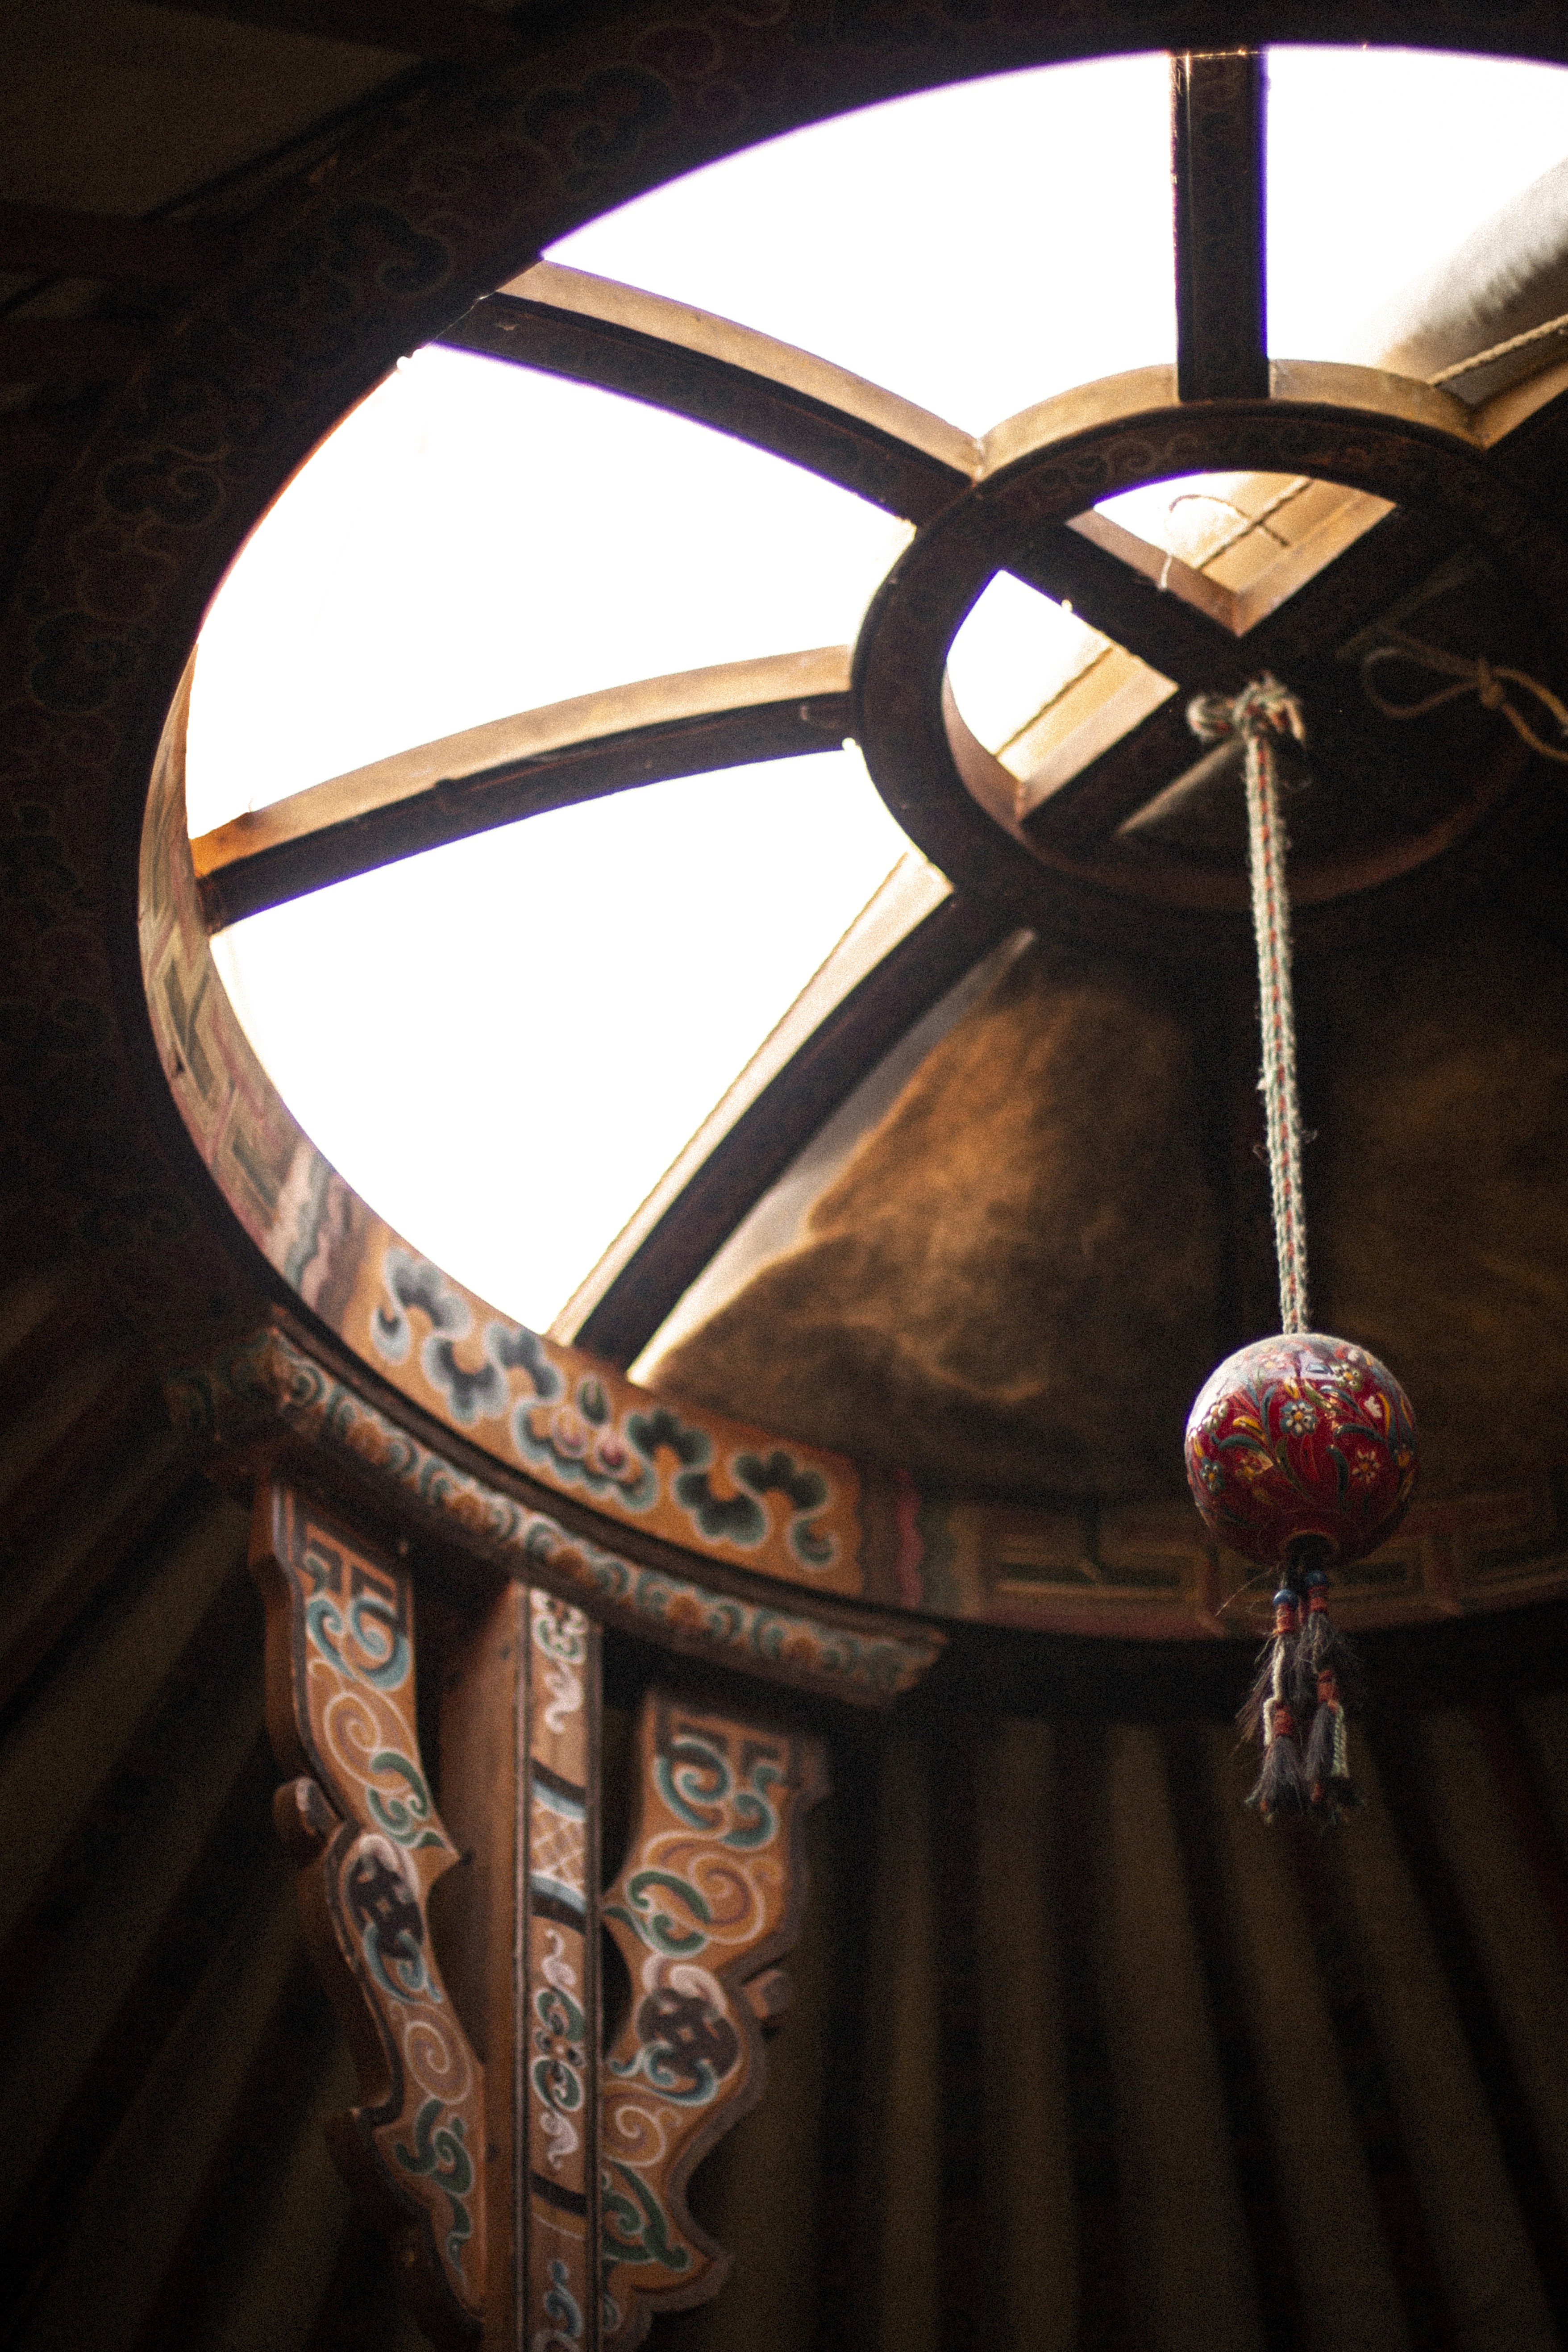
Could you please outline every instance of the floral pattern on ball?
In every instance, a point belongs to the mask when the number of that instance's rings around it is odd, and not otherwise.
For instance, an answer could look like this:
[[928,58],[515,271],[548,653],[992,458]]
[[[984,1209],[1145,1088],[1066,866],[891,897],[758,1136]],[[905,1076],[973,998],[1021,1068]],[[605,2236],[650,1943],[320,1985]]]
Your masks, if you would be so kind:
[[1232,1355],[1212,1373],[1192,1407],[1184,1439],[1188,1479],[1198,1510],[1217,1539],[1262,1565],[1289,1563],[1291,1546],[1304,1537],[1321,1539],[1332,1559],[1345,1564],[1370,1552],[1397,1528],[1413,1494],[1418,1466],[1412,1405],[1399,1382],[1374,1356],[1345,1340],[1318,1333],[1294,1333],[1256,1342]]

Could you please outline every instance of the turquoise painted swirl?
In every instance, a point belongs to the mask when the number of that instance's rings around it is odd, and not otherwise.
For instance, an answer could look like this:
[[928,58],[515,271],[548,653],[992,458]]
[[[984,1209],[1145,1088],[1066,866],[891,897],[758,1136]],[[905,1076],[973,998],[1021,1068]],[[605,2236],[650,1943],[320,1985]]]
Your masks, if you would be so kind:
[[433,1809],[427,1785],[416,1767],[395,1749],[381,1749],[370,1759],[369,1772],[396,1772],[406,1783],[410,1794],[405,1798],[370,1787],[367,1790],[368,1806],[377,1823],[397,1844],[407,1850],[446,1846],[447,1840],[428,1824]]
[[[666,1957],[689,1958],[704,1948],[712,1915],[709,1904],[697,1887],[670,1873],[651,1869],[633,1873],[626,1885],[627,1903],[605,1906],[605,1916],[621,1919],[651,1949]],[[656,1888],[673,1894],[700,1926],[683,1930],[677,1917],[657,1900]]]
[[411,1660],[410,1644],[386,1605],[370,1595],[360,1595],[349,1605],[348,1631],[365,1663],[352,1661],[343,1652],[344,1620],[342,1611],[329,1593],[320,1591],[306,1603],[305,1616],[308,1637],[317,1651],[345,1675],[384,1694],[398,1689],[407,1677]]
[[690,2265],[689,2252],[671,2238],[668,2216],[647,2185],[627,2165],[614,2159],[601,2176],[602,2258],[605,2270],[624,2263],[655,2263],[679,2274]]
[[446,2192],[450,2209],[450,2228],[445,2242],[447,2258],[457,2266],[462,2244],[472,2235],[472,2221],[466,2201],[474,2185],[474,2168],[467,2148],[464,2119],[453,2114],[448,2124],[437,2127],[444,2104],[433,2096],[424,2103],[415,2119],[412,2147],[401,2141],[395,2143],[394,2152],[399,2166],[414,2176],[430,2176]]

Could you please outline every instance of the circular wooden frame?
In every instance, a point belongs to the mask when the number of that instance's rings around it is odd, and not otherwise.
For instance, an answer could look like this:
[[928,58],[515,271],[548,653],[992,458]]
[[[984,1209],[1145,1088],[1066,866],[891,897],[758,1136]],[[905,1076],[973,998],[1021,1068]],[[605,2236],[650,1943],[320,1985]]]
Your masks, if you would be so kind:
[[[984,20],[921,0],[832,6],[824,0],[697,0],[673,21],[662,0],[521,34],[522,54],[489,73],[437,78],[355,129],[310,176],[285,183],[247,218],[228,254],[123,383],[40,515],[16,575],[5,638],[6,775],[23,890],[5,978],[17,1109],[8,1178],[38,1247],[65,1237],[88,1253],[101,1293],[166,1364],[205,1364],[279,1297],[330,1335],[333,1301],[294,1256],[257,1238],[269,1171],[235,1150],[234,1116],[243,1107],[257,1139],[287,1114],[265,1086],[246,1105],[211,1082],[204,1003],[142,962],[142,948],[164,919],[165,845],[144,823],[158,743],[206,604],[252,525],[310,450],[405,352],[449,329],[484,294],[576,225],[683,171],[827,114],[973,76],[1142,47],[1175,50],[1322,38],[1321,13],[1296,0],[1168,5],[1064,11],[1052,0],[1007,0]],[[1459,0],[1425,0],[1415,12],[1357,1],[1337,36],[1568,59],[1561,15],[1539,0],[1483,26]],[[1053,883],[1062,908],[1142,908],[1033,860],[970,803],[973,838],[1007,867],[993,903],[1012,887],[1030,913]],[[901,1581],[884,1597],[920,1608],[920,1591]]]
[[[956,885],[1003,905],[1017,920],[1060,929],[1067,891],[1078,898],[1071,926],[1146,924],[1151,905],[1180,919],[1246,914],[1247,877],[1172,859],[1135,866],[1069,855],[1028,836],[1012,812],[1014,779],[967,729],[944,678],[952,640],[984,586],[1034,537],[1126,488],[1200,472],[1237,469],[1308,476],[1416,508],[1438,507],[1537,609],[1554,641],[1567,643],[1568,549],[1510,477],[1475,445],[1460,403],[1404,379],[1360,367],[1297,362],[1276,368],[1272,398],[1181,403],[1171,370],[1149,370],[1105,380],[1026,411],[988,436],[983,478],[920,531],[877,593],[862,626],[854,668],[857,732],[869,772],[897,820]],[[1458,808],[1424,831],[1344,858],[1292,869],[1292,896],[1300,906],[1318,905],[1409,873],[1464,836],[1525,769],[1507,745]],[[1215,633],[1215,669],[1246,664],[1246,640]],[[1181,680],[1190,692],[1224,680]]]

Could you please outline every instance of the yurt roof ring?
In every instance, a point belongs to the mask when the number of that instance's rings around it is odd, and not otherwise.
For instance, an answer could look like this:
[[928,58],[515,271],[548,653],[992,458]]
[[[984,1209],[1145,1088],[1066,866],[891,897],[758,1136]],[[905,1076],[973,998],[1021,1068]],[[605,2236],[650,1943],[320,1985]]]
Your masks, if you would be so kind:
[[[1010,421],[987,438],[985,467],[974,487],[921,530],[872,602],[854,663],[857,729],[870,771],[901,824],[957,884],[1037,922],[1064,880],[1125,900],[1203,915],[1245,914],[1248,900],[1244,870],[1166,857],[1125,863],[1101,845],[1117,823],[1134,814],[1143,770],[1129,774],[1131,805],[1107,811],[1100,845],[1068,847],[1029,810],[1017,781],[969,730],[944,675],[956,631],[990,580],[1005,570],[1064,602],[1182,692],[1169,697],[1175,723],[1193,692],[1232,690],[1268,667],[1289,677],[1321,618],[1307,591],[1253,618],[1235,598],[1229,610],[1138,577],[1082,530],[1088,510],[1128,488],[1225,468],[1307,478],[1390,502],[1437,526],[1403,551],[1370,532],[1322,580],[1338,597],[1354,568],[1361,616],[1380,569],[1390,602],[1410,587],[1409,558],[1430,570],[1433,548],[1468,544],[1525,606],[1552,648],[1561,648],[1568,604],[1568,549],[1481,443],[1478,416],[1446,393],[1374,370],[1331,363],[1274,362],[1266,394],[1184,401],[1172,369],[1142,370],[1074,391]],[[1524,755],[1510,740],[1433,825],[1299,866],[1291,877],[1296,903],[1308,907],[1411,870],[1461,836],[1523,770]]]

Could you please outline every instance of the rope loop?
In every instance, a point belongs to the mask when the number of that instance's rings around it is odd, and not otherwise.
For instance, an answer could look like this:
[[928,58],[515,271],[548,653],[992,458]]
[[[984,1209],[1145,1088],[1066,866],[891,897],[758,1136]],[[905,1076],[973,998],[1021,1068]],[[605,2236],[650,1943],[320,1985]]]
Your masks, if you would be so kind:
[[[1532,697],[1552,718],[1559,737],[1568,737],[1568,705],[1538,679],[1516,667],[1489,662],[1486,656],[1466,657],[1390,628],[1380,642],[1363,656],[1360,667],[1363,692],[1380,714],[1394,720],[1419,718],[1473,690],[1484,709],[1500,712],[1531,749],[1556,763],[1568,764],[1568,747],[1543,740],[1509,696],[1508,682]],[[1398,703],[1389,700],[1373,682],[1373,672],[1381,666],[1397,662],[1455,681],[1412,701]]]

